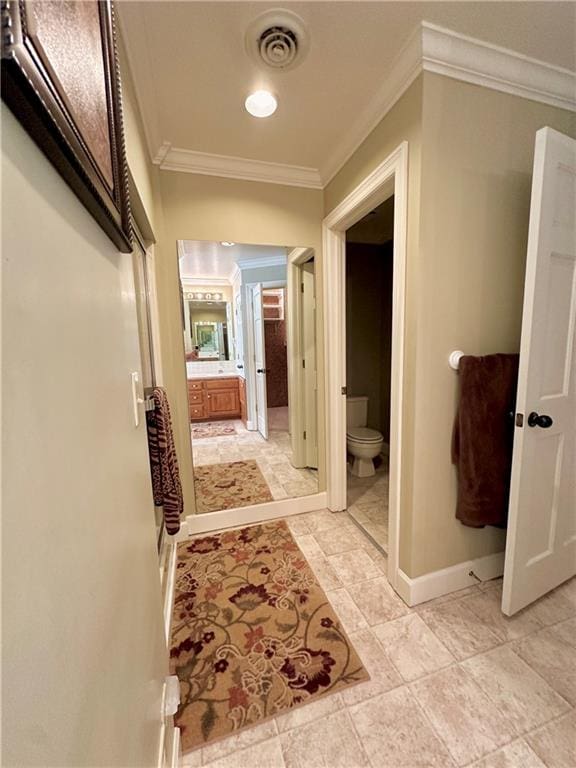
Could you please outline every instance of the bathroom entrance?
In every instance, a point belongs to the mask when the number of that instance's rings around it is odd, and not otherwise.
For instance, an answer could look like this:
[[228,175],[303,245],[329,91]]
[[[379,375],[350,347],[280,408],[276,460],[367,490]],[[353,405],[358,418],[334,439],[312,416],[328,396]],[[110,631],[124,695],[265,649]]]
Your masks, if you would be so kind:
[[353,519],[385,553],[388,549],[388,505],[390,426],[393,270],[394,196],[391,196],[346,231],[345,278],[346,329],[346,453],[347,509]]

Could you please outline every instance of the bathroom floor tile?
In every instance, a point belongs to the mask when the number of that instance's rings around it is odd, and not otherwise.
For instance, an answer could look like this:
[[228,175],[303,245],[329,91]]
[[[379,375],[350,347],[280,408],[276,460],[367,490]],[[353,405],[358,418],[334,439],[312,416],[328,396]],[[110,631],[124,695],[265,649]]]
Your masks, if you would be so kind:
[[392,662],[405,681],[412,681],[450,665],[455,661],[453,656],[428,627],[418,614],[413,613],[374,627],[373,631]]
[[285,763],[283,758],[280,739],[276,737],[263,742],[235,752],[213,762],[204,764],[206,768],[256,768],[285,768]]
[[[369,764],[362,745],[357,736],[346,710],[342,710],[323,719],[282,733],[280,737],[286,768],[368,768]],[[260,768],[260,763],[256,761],[250,768]]]
[[363,581],[381,576],[381,572],[377,565],[369,558],[363,548],[360,548],[327,557],[328,561],[344,585],[354,584]]
[[571,711],[570,713],[549,723],[525,737],[527,742],[548,768],[574,768],[576,764],[576,711]]
[[391,663],[380,643],[369,629],[365,629],[349,634],[350,641],[358,654],[370,676],[370,680],[348,688],[341,693],[344,704],[350,706],[388,691],[403,684],[402,679]]
[[568,703],[557,693],[507,645],[464,661],[461,665],[474,679],[477,684],[497,707],[515,727],[518,734],[523,734],[566,712],[570,708]]
[[513,645],[515,652],[556,691],[574,706],[576,706],[576,627],[573,620],[545,629]]
[[320,584],[325,591],[333,590],[342,587],[342,583],[339,577],[332,565],[324,555],[315,555],[311,556],[307,556],[308,563],[312,568]]
[[429,725],[409,690],[404,686],[350,708],[350,715],[373,768],[416,768],[420,766],[446,768],[453,765],[453,761],[439,738]]
[[473,764],[472,768],[547,768],[541,760],[522,738],[510,744],[481,760]]
[[498,709],[472,678],[459,666],[453,666],[411,684],[411,689],[453,757],[459,765],[464,766],[489,754],[513,739],[516,734],[513,724]]
[[245,748],[272,738],[277,736],[278,732],[276,724],[274,720],[270,720],[245,729],[238,733],[217,741],[212,744],[202,747],[202,763],[206,764],[214,762]]
[[347,523],[336,528],[315,533],[315,538],[323,553],[328,556],[342,553],[354,549],[362,548],[366,539],[355,527],[353,523]]
[[452,601],[419,613],[422,618],[434,633],[456,658],[461,660],[468,657],[487,650],[501,643],[500,639],[485,624],[482,620],[460,601]]
[[366,619],[369,625],[376,625],[399,617],[408,613],[409,609],[401,599],[390,586],[386,577],[382,576],[379,571],[379,578],[372,579],[355,584],[349,584],[348,590],[352,598]]
[[330,715],[343,709],[343,702],[340,694],[326,695],[310,703],[299,706],[282,715],[276,716],[276,723],[279,733],[285,732],[291,729],[303,726],[317,720],[321,720]]
[[501,641],[507,641],[517,639],[530,634],[542,628],[542,625],[535,615],[529,611],[521,611],[510,618],[502,613],[501,606],[502,597],[500,588],[482,591],[462,601],[462,604],[469,608]]
[[364,617],[354,602],[346,589],[342,588],[326,593],[331,604],[341,621],[346,632],[349,634],[361,629],[366,629],[368,626]]

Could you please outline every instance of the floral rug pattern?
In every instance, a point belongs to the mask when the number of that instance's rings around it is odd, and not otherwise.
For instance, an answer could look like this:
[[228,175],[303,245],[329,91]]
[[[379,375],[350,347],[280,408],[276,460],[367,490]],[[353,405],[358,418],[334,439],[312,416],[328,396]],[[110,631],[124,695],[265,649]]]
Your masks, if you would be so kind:
[[273,499],[270,489],[255,460],[239,461],[198,466],[194,468],[195,494],[197,512],[202,513],[247,506],[272,501]]
[[368,675],[306,560],[297,546],[285,522],[276,521],[179,543],[175,600],[171,646],[171,671],[180,678],[181,704],[174,721],[181,730],[183,751],[188,751],[324,695],[368,679]]
[[193,439],[211,438],[216,437],[236,435],[237,431],[233,423],[225,422],[204,422],[206,423],[195,424],[191,424],[191,435]]

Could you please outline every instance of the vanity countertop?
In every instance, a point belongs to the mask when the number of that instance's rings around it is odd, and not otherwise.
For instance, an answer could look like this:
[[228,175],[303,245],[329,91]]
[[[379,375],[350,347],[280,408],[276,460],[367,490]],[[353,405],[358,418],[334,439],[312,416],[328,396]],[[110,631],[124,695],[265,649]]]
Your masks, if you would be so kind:
[[198,380],[217,379],[221,379],[238,378],[238,375],[235,373],[209,373],[205,374],[188,374],[187,377],[188,380]]

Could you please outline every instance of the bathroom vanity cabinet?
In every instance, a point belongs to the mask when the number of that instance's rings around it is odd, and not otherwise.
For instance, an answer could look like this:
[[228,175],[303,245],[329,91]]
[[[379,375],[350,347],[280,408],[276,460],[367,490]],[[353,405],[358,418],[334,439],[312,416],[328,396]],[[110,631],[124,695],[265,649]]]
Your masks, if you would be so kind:
[[217,377],[201,379],[188,379],[188,389],[189,417],[191,422],[226,419],[231,418],[239,418],[241,414],[240,407],[239,382],[237,377]]

